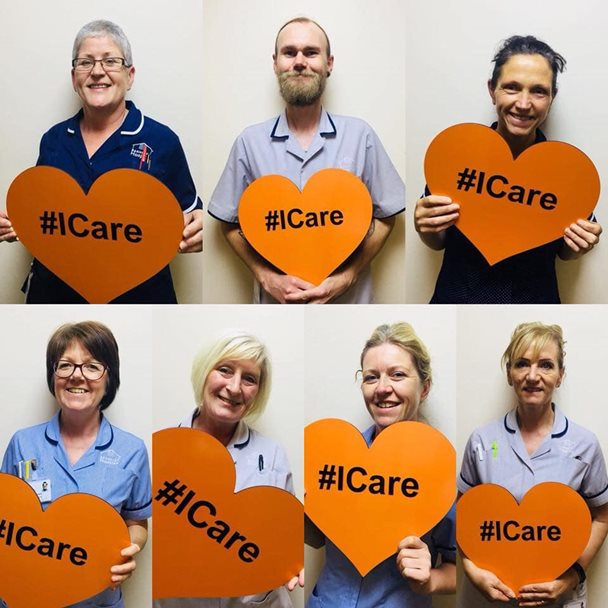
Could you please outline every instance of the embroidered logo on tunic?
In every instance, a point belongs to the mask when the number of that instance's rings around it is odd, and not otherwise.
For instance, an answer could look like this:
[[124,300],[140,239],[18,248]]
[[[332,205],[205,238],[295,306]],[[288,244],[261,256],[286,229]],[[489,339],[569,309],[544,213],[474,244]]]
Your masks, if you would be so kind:
[[564,453],[565,454],[570,454],[573,450],[575,446],[576,445],[574,441],[567,439],[565,439],[560,442],[559,447],[560,451]]
[[133,144],[131,150],[130,155],[140,159],[138,168],[141,170],[144,163],[146,164],[149,172],[151,168],[151,156],[153,152],[153,149],[145,143],[139,143],[137,144]]
[[100,458],[100,462],[111,465],[117,465],[122,457],[118,453],[111,449],[101,452]]

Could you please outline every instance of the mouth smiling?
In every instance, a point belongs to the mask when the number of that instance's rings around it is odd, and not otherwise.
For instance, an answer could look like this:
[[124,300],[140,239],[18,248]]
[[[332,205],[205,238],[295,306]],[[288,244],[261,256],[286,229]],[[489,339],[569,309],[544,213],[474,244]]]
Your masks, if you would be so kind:
[[378,408],[381,409],[390,409],[398,406],[399,404],[400,403],[386,402],[381,402],[373,404]]
[[242,405],[242,402],[231,399],[230,398],[219,395],[219,398],[222,402],[231,407],[238,407]]
[[515,122],[524,123],[528,123],[533,121],[534,117],[530,115],[524,115],[518,114],[514,112],[509,112],[508,114],[510,118],[514,120]]

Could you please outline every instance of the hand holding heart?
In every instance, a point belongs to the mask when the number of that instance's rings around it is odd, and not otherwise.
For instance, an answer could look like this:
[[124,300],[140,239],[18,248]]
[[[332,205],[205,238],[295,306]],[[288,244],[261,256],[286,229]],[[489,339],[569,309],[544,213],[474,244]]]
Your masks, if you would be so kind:
[[245,238],[260,256],[288,275],[318,286],[356,250],[369,229],[372,218],[372,202],[369,192],[361,180],[347,171],[333,168],[319,171],[310,178],[301,193],[291,180],[279,175],[262,176],[249,185],[242,196],[239,205],[239,222]]
[[[335,419],[323,419],[309,424],[305,430],[305,511],[312,521],[349,559],[363,577],[383,560],[395,554],[395,549],[407,536],[420,537],[436,525],[449,510],[455,497],[455,452],[448,440],[438,431],[427,425],[416,422],[398,422],[381,431],[369,449],[360,432],[348,422]],[[413,543],[411,537],[400,549],[418,551],[420,541]],[[413,569],[421,570],[418,559]],[[400,556],[409,559],[412,555],[404,553]],[[407,576],[421,574],[405,572]]]
[[591,531],[591,517],[586,503],[576,491],[566,485],[554,482],[544,482],[530,489],[519,504],[507,490],[495,484],[482,484],[466,492],[459,500],[457,506],[457,540],[462,550],[475,566],[467,570],[472,581],[490,598],[503,599],[500,594],[511,598],[509,591],[517,593],[527,586],[544,586],[549,581],[555,581],[580,557],[588,542]]
[[[477,248],[491,265],[512,256],[561,238],[566,230],[567,244],[573,251],[589,249],[598,240],[573,227],[579,219],[589,217],[599,197],[600,183],[598,172],[590,159],[576,147],[560,142],[543,142],[530,146],[514,160],[507,142],[495,131],[479,124],[458,124],[439,133],[429,145],[424,161],[426,181],[433,196],[421,198],[416,207],[415,220],[417,230],[422,234],[437,234],[457,222],[457,227]],[[441,239],[432,237],[427,242]]]

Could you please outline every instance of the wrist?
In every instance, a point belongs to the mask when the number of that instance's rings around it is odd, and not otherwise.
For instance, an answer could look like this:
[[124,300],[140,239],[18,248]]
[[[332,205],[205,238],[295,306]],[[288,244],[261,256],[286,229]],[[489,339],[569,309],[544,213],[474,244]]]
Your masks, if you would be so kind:
[[434,592],[432,571],[432,569],[428,580],[424,582],[415,580],[409,579],[409,583],[412,590],[416,593],[420,595],[429,595]]
[[581,564],[577,561],[567,570],[565,574],[572,574],[571,579],[574,583],[573,589],[574,588],[586,580],[586,573],[584,569]]

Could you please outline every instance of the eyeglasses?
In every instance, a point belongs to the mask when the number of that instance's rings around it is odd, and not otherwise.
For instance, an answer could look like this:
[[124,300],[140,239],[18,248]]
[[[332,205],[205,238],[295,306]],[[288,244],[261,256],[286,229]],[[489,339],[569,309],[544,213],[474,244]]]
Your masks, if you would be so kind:
[[70,378],[74,373],[76,369],[79,369],[84,377],[89,380],[99,380],[105,373],[107,368],[103,364],[95,362],[91,362],[80,364],[75,364],[66,360],[59,360],[54,366],[54,372],[57,377],[64,378]]
[[124,58],[120,57],[105,57],[101,59],[83,58],[77,58],[72,61],[72,66],[75,71],[82,72],[87,72],[92,71],[96,63],[101,63],[103,69],[107,72],[111,72],[120,71],[124,65],[128,67]]

